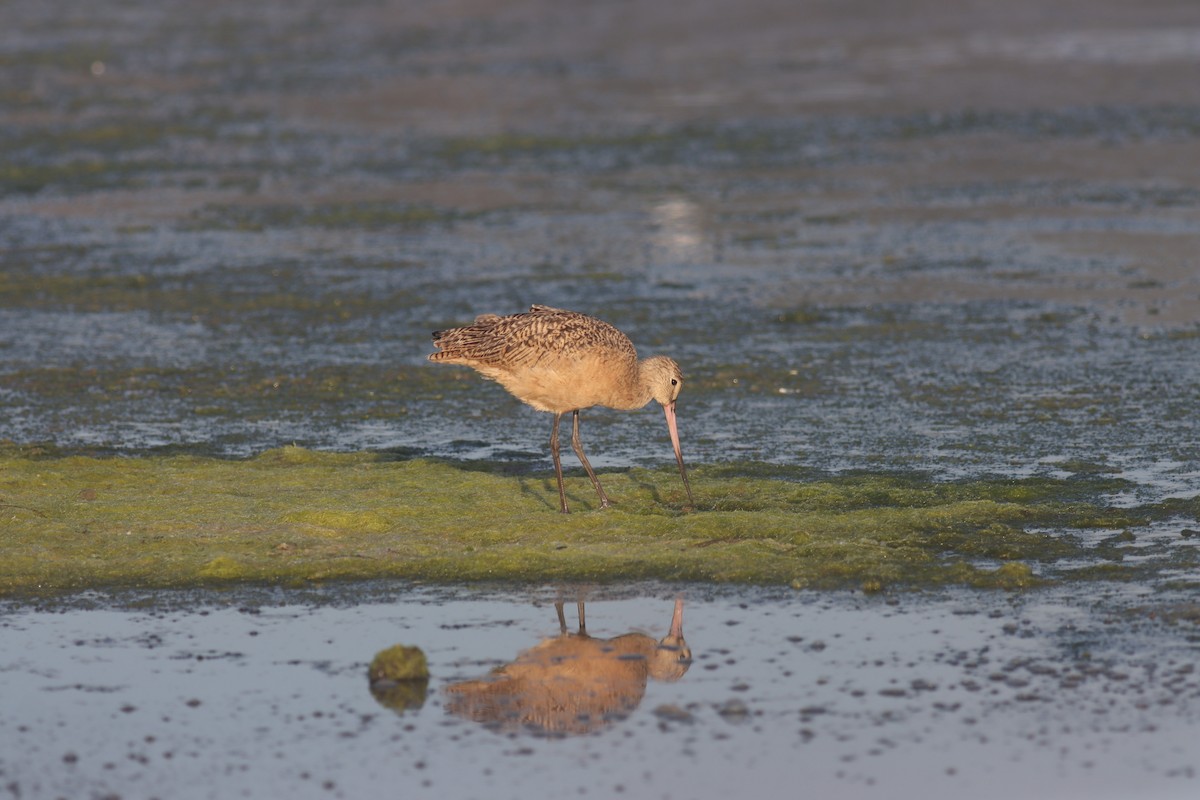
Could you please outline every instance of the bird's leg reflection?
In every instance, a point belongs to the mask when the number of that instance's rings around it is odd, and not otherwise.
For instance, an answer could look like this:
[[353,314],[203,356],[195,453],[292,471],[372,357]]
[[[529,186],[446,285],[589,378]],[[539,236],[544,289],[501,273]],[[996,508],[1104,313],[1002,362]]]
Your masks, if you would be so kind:
[[562,600],[554,602],[561,632],[520,653],[514,661],[499,667],[482,679],[459,682],[446,687],[446,712],[477,721],[494,730],[559,736],[592,732],[627,716],[642,703],[648,680],[674,681],[683,677],[691,663],[691,652],[684,638],[682,624],[683,600],[677,599],[668,633],[660,642],[642,633],[632,632],[609,639],[594,638],[586,633],[583,600],[578,601],[579,629],[574,635],[568,632]]
[[[559,600],[555,602],[555,606],[560,626],[560,633],[566,635],[568,630],[564,612],[564,601]],[[584,606],[584,601],[580,600],[577,603],[577,609],[579,625],[578,635],[586,635],[586,630]]]

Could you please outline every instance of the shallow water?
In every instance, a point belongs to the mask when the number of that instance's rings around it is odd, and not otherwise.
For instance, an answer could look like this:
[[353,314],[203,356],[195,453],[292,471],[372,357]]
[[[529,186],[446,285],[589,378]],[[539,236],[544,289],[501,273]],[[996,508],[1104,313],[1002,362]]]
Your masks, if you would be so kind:
[[[551,590],[421,589],[364,584],[306,592],[256,591],[82,597],[68,603],[3,609],[5,724],[0,734],[0,777],[14,796],[232,797],[237,796],[360,797],[383,792],[408,796],[501,798],[529,796],[723,797],[744,790],[751,774],[756,793],[806,792],[837,797],[1181,798],[1195,795],[1200,744],[1192,734],[1200,718],[1196,609],[1189,598],[1154,595],[1124,586],[1099,587],[1085,602],[1071,592],[1044,590],[1012,595],[947,592],[876,596],[646,586],[591,591],[585,608],[588,634],[605,639],[639,629],[658,639],[667,632],[674,596],[684,599],[684,631],[694,662],[677,682],[649,681],[627,715],[615,715],[584,735],[546,735],[535,728],[494,729],[447,712],[449,683],[481,676],[559,631],[553,601],[562,597],[574,633],[576,593]],[[423,648],[432,674],[423,704],[400,712],[379,704],[369,690],[366,670],[375,653],[398,642]]]

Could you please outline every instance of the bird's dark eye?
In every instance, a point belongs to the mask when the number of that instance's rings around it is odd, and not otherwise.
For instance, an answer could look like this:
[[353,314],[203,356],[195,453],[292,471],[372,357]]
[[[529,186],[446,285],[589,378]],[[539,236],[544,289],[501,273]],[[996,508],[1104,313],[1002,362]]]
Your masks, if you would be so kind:
[[671,381],[671,385],[674,386],[678,385],[678,383],[677,379],[672,379]]

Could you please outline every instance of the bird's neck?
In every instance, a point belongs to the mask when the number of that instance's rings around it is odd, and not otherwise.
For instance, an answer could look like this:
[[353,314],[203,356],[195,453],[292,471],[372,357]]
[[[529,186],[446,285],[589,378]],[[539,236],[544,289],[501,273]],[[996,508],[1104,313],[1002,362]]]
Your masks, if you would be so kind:
[[643,368],[646,360],[639,360],[633,368],[632,374],[627,379],[618,383],[621,388],[606,406],[619,410],[633,410],[643,408],[652,398],[652,392],[648,378],[644,373]]

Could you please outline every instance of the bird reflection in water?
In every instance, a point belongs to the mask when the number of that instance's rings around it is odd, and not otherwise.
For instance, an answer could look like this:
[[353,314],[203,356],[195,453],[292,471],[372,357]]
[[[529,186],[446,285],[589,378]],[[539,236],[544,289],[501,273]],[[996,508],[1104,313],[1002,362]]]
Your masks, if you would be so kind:
[[658,641],[643,633],[629,633],[610,639],[593,638],[586,632],[583,601],[578,602],[579,630],[569,634],[561,601],[556,603],[561,633],[519,654],[515,661],[495,669],[486,677],[445,686],[447,712],[479,722],[496,731],[522,731],[536,735],[561,736],[593,732],[627,716],[641,704],[649,678],[670,683],[683,677],[691,663],[691,653],[682,634],[683,601],[677,598],[668,635]]

